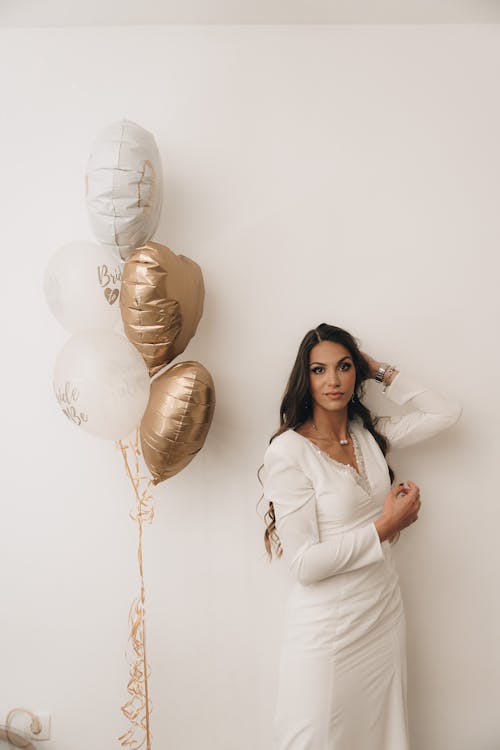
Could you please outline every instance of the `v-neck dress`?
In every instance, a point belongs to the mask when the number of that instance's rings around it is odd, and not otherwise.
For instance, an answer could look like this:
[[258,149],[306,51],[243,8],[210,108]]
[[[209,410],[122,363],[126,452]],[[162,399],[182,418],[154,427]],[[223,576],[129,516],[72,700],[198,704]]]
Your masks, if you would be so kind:
[[[406,629],[405,614],[390,542],[381,542],[374,523],[383,512],[384,500],[391,487],[387,461],[374,438],[357,416],[349,421],[348,430],[352,436],[359,472],[353,467],[336,461],[307,438],[290,429],[277,436],[265,451],[263,472],[264,500],[273,502],[277,529],[293,581],[285,609],[276,706],[273,728],[273,750],[409,750],[407,702]],[[462,411],[459,404],[422,385],[400,371],[383,393],[388,400],[414,409],[408,414],[380,418],[375,428],[389,439],[390,448],[403,448],[433,436],[456,423]]]

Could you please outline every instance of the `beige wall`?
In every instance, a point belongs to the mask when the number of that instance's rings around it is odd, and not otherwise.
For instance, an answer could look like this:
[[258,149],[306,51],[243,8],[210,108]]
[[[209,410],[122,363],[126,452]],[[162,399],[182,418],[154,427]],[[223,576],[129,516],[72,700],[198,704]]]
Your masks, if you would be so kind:
[[269,750],[281,621],[289,579],[282,563],[268,567],[262,543],[263,525],[254,508],[261,491],[255,474],[278,418],[279,399],[304,331],[323,321],[347,327],[361,340],[363,349],[460,400],[465,410],[455,430],[392,457],[399,479],[414,479],[421,487],[422,509],[418,523],[403,532],[396,551],[408,621],[409,696],[412,750],[492,750],[500,744],[498,720],[499,520],[497,465],[498,304],[500,172],[500,26],[347,27],[149,28],[2,32],[0,43],[3,241],[3,453],[1,589],[2,595],[0,717],[17,705],[46,709],[53,715],[53,738],[43,750],[110,748],[127,726],[118,711],[126,697],[127,668],[124,657],[128,607],[136,591],[136,534],[128,515],[132,497],[115,445],[79,433],[60,413],[51,391],[52,366],[66,336],[44,305],[41,279],[51,251],[68,240],[91,237],[82,195],[84,165],[95,133],[108,123],[126,116],[154,132],[165,164],[165,203],[156,239],[201,264],[207,289],[205,312],[197,334],[181,359],[198,359],[213,373],[218,406],[205,448],[186,470],[156,489],[156,520],[144,533],[154,746],[188,750]]

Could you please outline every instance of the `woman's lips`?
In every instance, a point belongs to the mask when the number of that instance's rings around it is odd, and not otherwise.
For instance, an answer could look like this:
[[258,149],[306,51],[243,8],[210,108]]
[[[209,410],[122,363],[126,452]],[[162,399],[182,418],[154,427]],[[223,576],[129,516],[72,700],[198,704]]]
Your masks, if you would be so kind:
[[345,394],[341,393],[326,393],[325,395],[329,398],[333,399],[337,399],[342,397]]

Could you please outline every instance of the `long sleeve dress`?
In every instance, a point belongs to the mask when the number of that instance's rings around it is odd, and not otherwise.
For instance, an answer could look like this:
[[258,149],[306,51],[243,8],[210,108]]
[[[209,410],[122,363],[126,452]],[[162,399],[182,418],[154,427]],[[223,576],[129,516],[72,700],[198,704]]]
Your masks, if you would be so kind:
[[[348,422],[348,431],[352,436],[359,473],[351,466],[336,461],[305,437],[290,428],[275,438],[265,452],[263,473],[264,499],[273,502],[277,529],[284,555],[294,579],[285,610],[276,709],[273,728],[273,750],[409,750],[407,707],[406,624],[399,582],[389,541],[380,542],[374,521],[380,516],[391,485],[386,459],[373,437],[357,415]],[[381,418],[375,428],[389,439],[391,448],[406,447],[426,439],[453,425],[460,418],[461,405],[426,387],[400,371],[383,393],[389,401],[414,408],[410,414]]]

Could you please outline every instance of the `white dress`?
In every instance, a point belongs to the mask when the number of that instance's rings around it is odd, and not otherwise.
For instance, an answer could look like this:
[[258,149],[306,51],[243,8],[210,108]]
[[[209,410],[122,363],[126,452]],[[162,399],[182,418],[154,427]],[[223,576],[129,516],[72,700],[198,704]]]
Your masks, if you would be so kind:
[[[274,502],[276,528],[294,581],[285,612],[272,750],[409,750],[409,740],[406,695],[406,624],[398,577],[389,541],[380,542],[374,522],[382,513],[385,498],[391,487],[386,459],[369,431],[357,416],[348,423],[360,472],[329,457],[308,439],[291,429],[274,438],[265,453],[263,474],[264,500]],[[399,372],[385,391],[386,397],[397,404],[410,404],[414,411],[407,415],[381,418],[375,429],[389,439],[391,447],[406,447],[430,437],[454,424],[461,415],[461,406]]]

